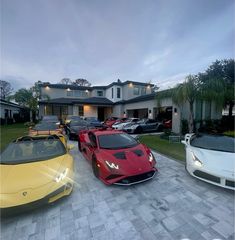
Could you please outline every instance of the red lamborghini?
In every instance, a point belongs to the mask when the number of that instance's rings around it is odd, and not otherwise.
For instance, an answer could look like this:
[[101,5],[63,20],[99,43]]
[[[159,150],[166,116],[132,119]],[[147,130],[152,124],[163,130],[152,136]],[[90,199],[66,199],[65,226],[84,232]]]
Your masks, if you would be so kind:
[[84,156],[91,164],[94,175],[107,185],[113,184],[122,185],[130,185],[148,180],[153,178],[157,170],[156,166],[156,160],[148,147],[140,143],[132,137],[123,132],[114,130],[108,130],[94,129],[92,130],[82,131],[79,136],[78,147]]

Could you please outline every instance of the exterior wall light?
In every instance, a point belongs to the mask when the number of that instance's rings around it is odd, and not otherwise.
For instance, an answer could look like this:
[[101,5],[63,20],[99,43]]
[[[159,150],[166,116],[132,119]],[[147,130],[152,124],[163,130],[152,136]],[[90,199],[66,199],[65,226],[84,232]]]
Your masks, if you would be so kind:
[[90,91],[86,90],[84,91],[87,93]]
[[150,89],[151,88],[149,84],[147,87],[147,89]]
[[67,91],[71,91],[71,89],[69,88],[67,88]]
[[51,88],[48,86],[46,86],[45,89],[48,90]]
[[133,87],[133,83],[129,83],[129,87]]

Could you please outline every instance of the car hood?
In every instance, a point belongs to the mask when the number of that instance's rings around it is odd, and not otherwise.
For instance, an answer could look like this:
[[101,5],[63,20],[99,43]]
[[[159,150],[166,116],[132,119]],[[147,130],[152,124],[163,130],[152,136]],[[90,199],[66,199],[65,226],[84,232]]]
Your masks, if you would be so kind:
[[146,149],[142,144],[138,144],[137,146],[130,148],[121,149],[117,150],[111,150],[103,149],[101,150],[99,155],[100,157],[104,162],[107,161],[111,163],[117,164],[121,173],[130,175],[132,174],[136,174],[136,172],[145,171],[150,171],[152,168],[151,164],[148,159],[149,157],[146,151]]
[[210,150],[189,146],[189,150],[193,152],[196,157],[203,163],[203,167],[209,170],[214,172],[215,171],[223,175],[227,173],[231,173],[231,174],[235,172],[235,153],[226,152]]
[[0,193],[14,193],[19,191],[22,189],[32,188],[36,188],[44,185],[48,183],[53,181],[53,180],[57,175],[59,170],[62,163],[66,156],[61,156],[53,159],[29,163],[10,165],[0,164]]
[[124,125],[124,128],[137,127],[139,125],[135,123],[126,123],[128,124]]

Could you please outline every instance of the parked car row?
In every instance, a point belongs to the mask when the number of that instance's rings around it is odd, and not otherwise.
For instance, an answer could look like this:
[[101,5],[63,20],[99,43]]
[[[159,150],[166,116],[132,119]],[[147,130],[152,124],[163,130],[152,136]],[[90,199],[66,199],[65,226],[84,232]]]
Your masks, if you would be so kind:
[[[14,213],[37,207],[46,204],[52,203],[63,197],[71,194],[74,183],[74,160],[72,156],[69,152],[74,146],[67,144],[67,138],[56,122],[46,124],[43,120],[42,122],[33,128],[29,128],[29,134],[18,138],[8,145],[6,149],[2,152],[0,160],[0,201],[0,207],[2,215]],[[78,142],[78,147],[86,159],[91,163],[91,167],[93,174],[105,184],[130,185],[138,183],[152,179],[157,171],[155,159],[149,148],[139,142],[131,136],[124,132],[111,129],[106,130],[103,128],[93,128],[79,131]],[[78,130],[73,124],[76,121],[70,120],[70,134]],[[88,124],[84,119],[79,121]]]

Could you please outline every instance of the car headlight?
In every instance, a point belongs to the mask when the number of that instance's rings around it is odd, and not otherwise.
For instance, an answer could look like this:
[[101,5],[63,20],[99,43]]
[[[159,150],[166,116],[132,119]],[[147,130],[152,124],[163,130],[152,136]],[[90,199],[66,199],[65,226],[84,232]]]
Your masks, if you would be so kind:
[[153,162],[154,161],[154,157],[152,153],[150,151],[149,156],[149,162]]
[[203,164],[202,163],[195,155],[193,152],[191,152],[193,161],[194,161],[194,164],[198,167],[202,167]]
[[69,169],[67,168],[55,178],[55,181],[58,183],[62,181],[66,176],[68,173]]
[[107,161],[104,162],[108,165],[107,166],[113,169],[117,169],[118,171],[119,167],[117,164],[111,163]]

